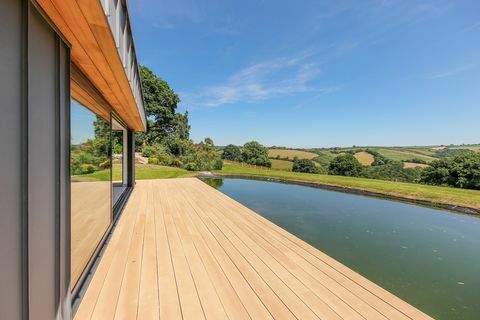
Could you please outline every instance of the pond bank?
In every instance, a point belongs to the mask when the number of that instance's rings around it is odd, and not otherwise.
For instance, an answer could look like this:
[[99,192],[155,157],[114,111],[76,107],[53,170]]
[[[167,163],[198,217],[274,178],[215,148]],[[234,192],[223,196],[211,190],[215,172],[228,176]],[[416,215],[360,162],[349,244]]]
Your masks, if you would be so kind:
[[474,215],[480,215],[480,210],[473,208],[455,205],[440,203],[432,201],[412,198],[365,190],[347,187],[338,186],[317,182],[313,182],[282,178],[263,176],[240,174],[223,174],[216,173],[212,174],[206,174],[198,177],[199,179],[206,178],[217,178],[221,179],[225,178],[254,180],[276,182],[281,183],[292,184],[317,188],[327,190],[335,191],[352,194],[367,196],[403,202],[419,205],[443,209],[463,214]]

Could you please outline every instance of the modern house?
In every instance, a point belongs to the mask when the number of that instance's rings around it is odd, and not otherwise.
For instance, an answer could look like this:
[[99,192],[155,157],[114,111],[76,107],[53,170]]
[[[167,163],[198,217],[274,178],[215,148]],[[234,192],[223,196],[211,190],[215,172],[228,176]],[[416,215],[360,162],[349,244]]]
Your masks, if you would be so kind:
[[320,251],[196,178],[135,181],[134,132],[145,131],[146,121],[138,65],[126,0],[0,0],[0,319],[12,320],[85,319],[431,319],[427,315]]
[[[71,307],[116,217],[134,186],[134,131],[144,131],[146,121],[138,66],[126,0],[1,0],[0,5],[0,72],[2,76],[0,83],[0,143],[2,150],[0,163],[0,319],[71,319]],[[98,174],[98,178],[83,180],[77,174],[86,172]]]

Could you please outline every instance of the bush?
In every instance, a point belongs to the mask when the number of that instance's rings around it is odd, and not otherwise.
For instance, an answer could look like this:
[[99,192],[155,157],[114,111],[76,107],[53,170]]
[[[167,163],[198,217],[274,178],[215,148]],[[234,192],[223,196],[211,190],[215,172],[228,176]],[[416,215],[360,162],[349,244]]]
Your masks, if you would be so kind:
[[377,151],[370,149],[366,149],[365,152],[367,152],[371,154],[374,158],[374,160],[371,166],[380,166],[388,164],[392,162],[393,161],[389,159],[384,156]]
[[420,164],[426,164],[428,163],[424,160],[419,158],[414,158],[408,161],[405,162],[408,162]]
[[435,157],[442,158],[452,157],[465,154],[473,153],[475,151],[468,149],[455,149],[445,148],[435,154]]
[[182,161],[178,159],[174,159],[171,163],[172,166],[180,168],[183,167],[183,163]]
[[241,150],[241,157],[243,162],[254,165],[262,166],[271,167],[271,162],[268,156],[268,149],[259,143],[255,141],[245,143]]
[[366,178],[386,180],[404,182],[418,182],[421,176],[422,168],[403,168],[403,163],[398,161],[390,161],[389,163],[382,165],[367,167],[364,168],[361,176]]
[[104,161],[99,164],[99,167],[103,169],[104,169],[110,168],[110,160],[108,159]]
[[472,189],[480,189],[480,153],[468,153],[460,155],[451,158],[446,158],[434,161],[430,163],[430,167],[424,169],[422,173],[420,181],[427,184],[452,186],[454,187]]
[[82,164],[80,167],[80,174],[87,174],[92,173],[96,171],[96,167],[94,165],[90,164]]
[[293,162],[292,171],[295,172],[312,173],[316,173],[319,171],[318,170],[313,161],[309,159],[301,159],[295,158]]
[[347,154],[342,154],[336,157],[330,162],[329,166],[328,173],[332,175],[337,175],[357,177],[360,176],[363,170],[363,167],[359,161],[350,153],[345,153]]
[[192,171],[196,171],[196,169],[197,167],[195,162],[188,162],[185,166],[184,168],[187,170]]
[[148,162],[149,164],[153,164],[157,165],[161,163],[160,162],[158,158],[154,157],[150,157],[149,159],[148,157]]
[[241,152],[239,147],[232,144],[228,144],[223,150],[223,152],[221,156],[222,159],[234,161],[240,161],[241,159]]
[[154,156],[155,154],[156,156],[156,151],[157,151],[155,147],[153,146],[144,145],[142,148],[142,156],[145,157],[149,158]]
[[223,161],[220,159],[219,159],[215,160],[215,162],[213,168],[215,170],[221,170],[223,167]]

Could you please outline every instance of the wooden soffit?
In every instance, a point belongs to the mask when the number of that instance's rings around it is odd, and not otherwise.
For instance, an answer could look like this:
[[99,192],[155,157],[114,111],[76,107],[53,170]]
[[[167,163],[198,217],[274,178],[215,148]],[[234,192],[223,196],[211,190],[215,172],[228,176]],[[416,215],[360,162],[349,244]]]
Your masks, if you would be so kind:
[[[145,129],[143,109],[138,107],[120,56],[106,16],[99,0],[37,0],[37,2],[55,25],[71,45],[71,61],[98,91],[103,98],[122,119],[130,129],[137,131],[144,131]],[[80,94],[81,88],[80,83],[72,83],[72,92],[77,99]]]

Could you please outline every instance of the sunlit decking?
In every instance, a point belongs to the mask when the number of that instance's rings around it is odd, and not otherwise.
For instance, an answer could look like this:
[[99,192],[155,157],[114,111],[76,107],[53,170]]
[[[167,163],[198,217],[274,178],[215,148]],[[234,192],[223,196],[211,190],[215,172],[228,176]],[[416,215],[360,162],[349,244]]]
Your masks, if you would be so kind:
[[168,180],[144,180],[138,182],[112,236],[76,313],[75,320],[92,319],[309,319],[430,319],[428,316],[335,260],[194,177]]

